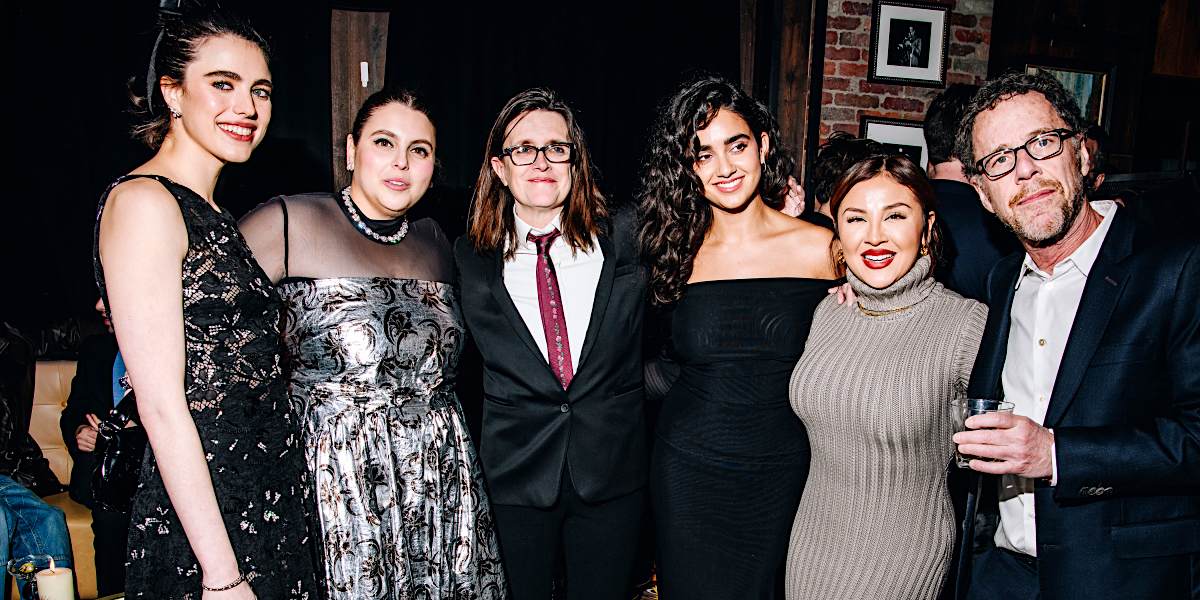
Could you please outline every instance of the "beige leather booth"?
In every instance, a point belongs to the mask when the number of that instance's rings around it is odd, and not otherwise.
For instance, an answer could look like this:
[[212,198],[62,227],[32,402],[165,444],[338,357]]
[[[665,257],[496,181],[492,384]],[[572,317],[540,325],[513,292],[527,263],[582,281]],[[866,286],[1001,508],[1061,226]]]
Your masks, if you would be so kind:
[[[63,441],[59,423],[60,414],[66,405],[76,367],[76,361],[37,361],[36,366],[34,400],[30,431],[60,482],[68,485],[73,462]],[[43,498],[47,503],[62,508],[65,514],[72,545],[78,589],[82,599],[93,599],[97,597],[91,511],[70,499],[67,492]]]

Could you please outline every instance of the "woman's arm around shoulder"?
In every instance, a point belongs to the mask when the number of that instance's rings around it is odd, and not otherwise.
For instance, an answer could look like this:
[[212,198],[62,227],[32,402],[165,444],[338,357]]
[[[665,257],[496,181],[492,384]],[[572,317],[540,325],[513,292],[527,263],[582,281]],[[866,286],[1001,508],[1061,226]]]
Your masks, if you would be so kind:
[[[182,526],[203,571],[205,584],[215,588],[233,581],[239,576],[239,567],[216,500],[207,463],[184,393],[185,347],[182,294],[182,264],[188,248],[188,234],[177,201],[162,185],[147,178],[125,182],[113,190],[101,216],[99,247],[107,288],[111,317],[130,379],[138,391],[139,411],[167,491]],[[248,586],[242,586],[220,594],[220,598],[253,598]]]

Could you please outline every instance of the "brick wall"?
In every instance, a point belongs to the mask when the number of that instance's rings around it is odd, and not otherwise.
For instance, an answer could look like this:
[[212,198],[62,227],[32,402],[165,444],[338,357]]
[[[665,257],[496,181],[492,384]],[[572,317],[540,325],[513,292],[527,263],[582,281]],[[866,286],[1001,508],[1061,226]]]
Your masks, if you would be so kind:
[[[922,120],[929,101],[943,90],[936,88],[877,84],[866,81],[870,60],[872,1],[828,0],[828,6],[821,117],[819,128],[822,144],[832,131],[843,130],[858,136],[859,118],[864,115],[916,120]],[[981,84],[986,77],[991,35],[993,0],[933,0],[952,7],[950,40],[947,55],[947,82]]]

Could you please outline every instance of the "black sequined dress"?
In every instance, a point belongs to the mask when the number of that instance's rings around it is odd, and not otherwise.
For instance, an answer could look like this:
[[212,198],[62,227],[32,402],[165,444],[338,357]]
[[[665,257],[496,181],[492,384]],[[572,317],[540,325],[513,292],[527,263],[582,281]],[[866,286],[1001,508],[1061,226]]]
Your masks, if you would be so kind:
[[[247,248],[234,218],[225,211],[217,211],[195,192],[163,177],[149,176],[163,184],[178,202],[188,234],[188,248],[182,264],[185,349],[185,393],[209,466],[213,486],[234,552],[256,596],[261,599],[312,599],[316,588],[305,508],[309,484],[297,425],[290,411],[281,367],[280,297]],[[127,598],[200,599],[202,572],[164,486],[152,448],[148,447],[133,505],[127,555]],[[113,183],[100,199],[94,251],[96,279],[106,306],[108,302],[103,269],[99,257],[99,218],[112,187],[139,176],[126,176]]]

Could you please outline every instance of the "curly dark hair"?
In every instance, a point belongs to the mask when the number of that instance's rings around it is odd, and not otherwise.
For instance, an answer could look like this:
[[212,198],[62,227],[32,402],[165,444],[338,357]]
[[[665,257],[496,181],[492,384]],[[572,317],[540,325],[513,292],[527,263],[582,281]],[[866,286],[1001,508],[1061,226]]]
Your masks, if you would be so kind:
[[834,186],[847,169],[864,158],[878,154],[890,154],[886,146],[874,140],[857,138],[848,132],[835,131],[828,138],[826,142],[819,147],[808,174],[814,205],[822,205],[828,203],[832,196]]
[[[1041,93],[1053,107],[1069,129],[1078,132],[1084,131],[1086,125],[1074,100],[1054,77],[1042,71],[1034,73],[1008,73],[985,83],[964,112],[956,139],[955,152],[963,166],[964,174],[969,180],[981,176],[981,171],[976,163],[973,133],[976,120],[980,113],[994,108],[1002,101],[1031,92]],[[1080,143],[1077,137],[1072,143]]]
[[756,140],[765,132],[770,140],[769,151],[761,175],[757,192],[764,204],[776,209],[781,208],[787,191],[787,180],[794,167],[794,159],[785,146],[776,121],[767,108],[726,79],[714,76],[701,76],[681,86],[659,110],[644,162],[645,166],[638,193],[639,239],[640,255],[650,272],[648,284],[652,306],[661,307],[678,301],[691,274],[694,258],[712,223],[712,207],[703,194],[703,185],[693,169],[700,147],[697,131],[705,129],[722,109],[735,113],[746,121]]
[[[158,18],[160,35],[151,58],[151,72],[157,81],[165,77],[175,85],[183,85],[185,68],[193,61],[199,46],[209,38],[227,36],[240,38],[254,44],[261,50],[266,61],[270,63],[270,50],[266,40],[243,19],[221,8],[199,6],[186,8],[179,12],[160,10]],[[128,94],[134,105],[134,112],[141,117],[141,122],[133,127],[130,135],[157,151],[171,128],[171,119],[158,82],[134,76],[127,81]]]

